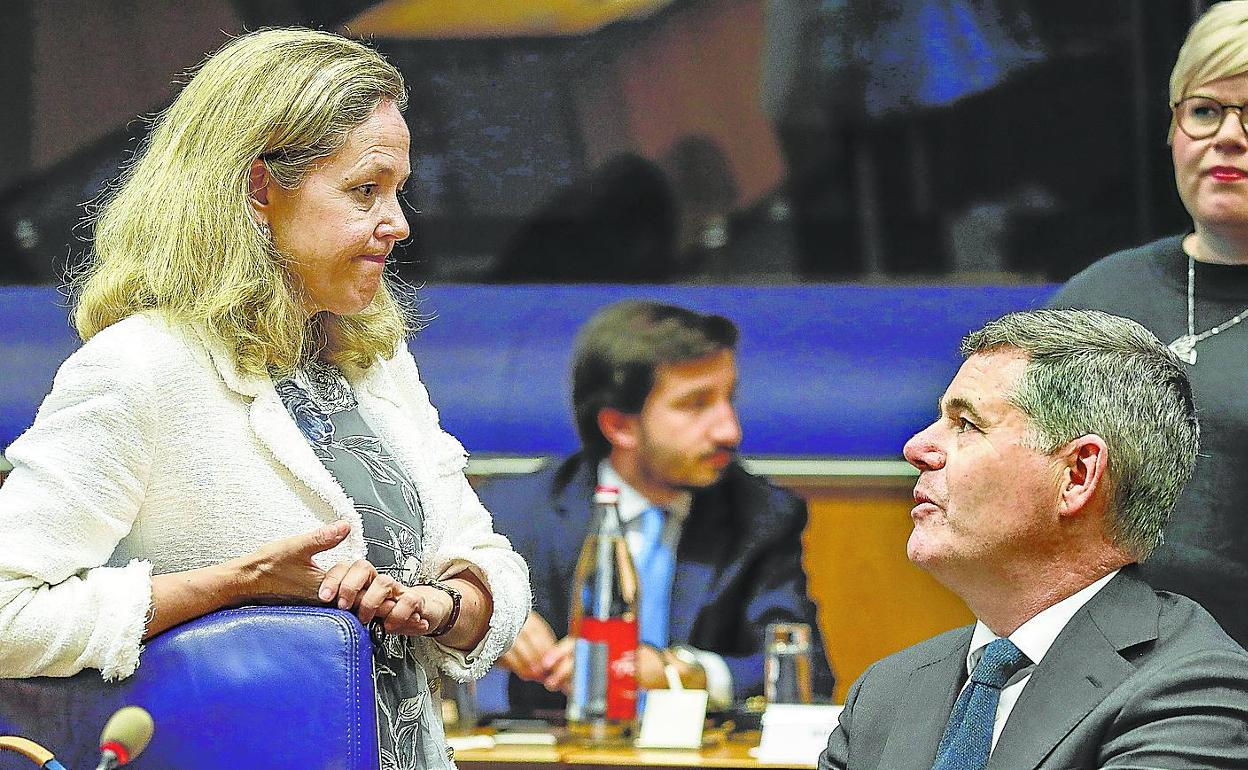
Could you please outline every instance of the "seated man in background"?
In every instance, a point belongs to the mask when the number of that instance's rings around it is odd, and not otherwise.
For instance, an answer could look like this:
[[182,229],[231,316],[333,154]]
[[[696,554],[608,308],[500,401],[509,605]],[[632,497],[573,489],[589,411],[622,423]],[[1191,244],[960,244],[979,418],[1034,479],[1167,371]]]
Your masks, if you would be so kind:
[[514,646],[499,661],[511,673],[509,690],[512,713],[562,710],[572,671],[572,643],[567,637],[573,571],[591,518],[592,494],[599,483],[620,488],[619,515],[642,582],[638,685],[647,689],[665,688],[664,664],[673,665],[686,688],[708,688],[712,709],[763,692],[764,628],[772,622],[804,622],[812,627],[812,686],[817,696],[830,697],[833,684],[802,565],[801,536],[806,523],[805,501],[746,472],[734,460],[742,436],[735,408],[737,328],[728,319],[652,302],[624,301],[600,311],[580,330],[573,360],[573,408],[583,450],[534,474],[488,485],[480,494],[497,527],[529,563],[535,604]]
[[1248,768],[1248,656],[1195,601],[1147,586],[1135,564],[1151,552],[1196,456],[1198,431],[1188,377],[1173,355],[1136,322],[1098,312],[1042,310],[1007,315],[968,336],[961,347],[967,359],[939,402],[939,418],[905,444],[905,458],[919,470],[907,555],[961,597],[978,618],[977,624],[948,632],[875,663],[855,684],[818,766],[856,770],[1138,768]]

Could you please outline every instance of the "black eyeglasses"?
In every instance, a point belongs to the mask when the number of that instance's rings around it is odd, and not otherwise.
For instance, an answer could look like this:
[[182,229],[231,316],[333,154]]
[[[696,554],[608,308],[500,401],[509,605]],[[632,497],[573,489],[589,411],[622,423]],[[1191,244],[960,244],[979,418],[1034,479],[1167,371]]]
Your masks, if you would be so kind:
[[1234,110],[1238,112],[1241,125],[1248,134],[1248,113],[1244,112],[1248,104],[1234,105],[1224,104],[1210,97],[1195,95],[1186,98],[1172,105],[1178,127],[1190,138],[1199,140],[1211,137],[1221,129],[1227,110]]

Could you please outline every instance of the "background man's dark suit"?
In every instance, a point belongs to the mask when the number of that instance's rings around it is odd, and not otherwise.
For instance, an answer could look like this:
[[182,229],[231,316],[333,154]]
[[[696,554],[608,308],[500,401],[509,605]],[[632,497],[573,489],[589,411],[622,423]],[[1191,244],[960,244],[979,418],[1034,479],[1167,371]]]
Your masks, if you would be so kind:
[[[1177,770],[1248,768],[1248,654],[1226,635],[1204,609],[1186,597],[1155,591],[1138,577],[1138,566],[1124,569],[1074,615],[1027,682],[1006,723],[987,766],[991,770],[1068,770],[1074,768],[1161,768]],[[877,662],[852,686],[840,722],[819,762],[819,770],[930,770],[953,704],[966,677],[966,661],[973,625],[943,634]]]
[[[719,482],[695,492],[678,550],[671,607],[670,640],[722,655],[732,674],[735,700],[762,692],[763,676],[762,636],[767,622],[796,621],[808,623],[814,632],[812,662],[815,694],[830,697],[834,683],[818,629],[815,606],[807,596],[800,537],[807,521],[805,501],[752,476],[734,463]],[[589,525],[596,467],[579,454],[529,475],[494,483],[481,490],[481,499],[494,516],[495,530],[507,536],[529,565],[534,594],[534,610],[547,621],[558,638],[567,635],[570,585],[579,551]],[[511,675],[508,694],[513,712],[563,708],[564,697]]]

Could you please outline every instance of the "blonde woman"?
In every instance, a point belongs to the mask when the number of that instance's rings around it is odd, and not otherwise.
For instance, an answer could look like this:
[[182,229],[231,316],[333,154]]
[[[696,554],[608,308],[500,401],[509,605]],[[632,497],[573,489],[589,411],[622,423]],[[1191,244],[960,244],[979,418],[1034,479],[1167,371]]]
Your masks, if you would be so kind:
[[1248,55],[1248,1],[1216,2],[1191,28],[1171,74],[1169,96],[1172,109],[1170,144],[1178,194],[1194,223],[1191,231],[1105,257],[1072,279],[1051,302],[1052,306],[1100,309],[1135,319],[1163,340],[1186,364],[1201,425],[1201,450],[1192,479],[1180,496],[1161,545],[1141,568],[1151,584],[1199,600],[1239,644],[1248,646],[1248,519],[1242,510],[1248,494],[1248,365],[1248,295]]
[[401,75],[372,49],[334,34],[285,28],[242,35],[211,56],[158,121],[145,147],[99,210],[91,268],[76,285],[75,324],[85,343],[62,367],[32,426],[6,453],[15,467],[0,495],[0,677],[66,676],[91,667],[108,679],[124,678],[141,665],[142,640],[215,609],[256,601],[336,605],[387,631],[374,656],[383,768],[446,767],[445,738],[429,704],[428,677],[438,668],[458,678],[479,677],[512,642],[529,609],[527,571],[464,480],[465,450],[441,429],[404,339],[410,327],[386,282],[385,261],[396,243],[410,234],[398,197],[411,171]]

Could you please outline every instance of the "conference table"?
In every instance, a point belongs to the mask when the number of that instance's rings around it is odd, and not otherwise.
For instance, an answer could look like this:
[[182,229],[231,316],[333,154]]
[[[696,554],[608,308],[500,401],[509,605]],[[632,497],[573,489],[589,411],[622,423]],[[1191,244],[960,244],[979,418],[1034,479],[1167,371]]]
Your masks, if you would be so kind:
[[596,748],[569,744],[547,745],[500,745],[489,748],[469,748],[455,750],[455,761],[462,770],[594,770],[618,770],[623,767],[642,768],[714,768],[718,770],[810,770],[815,764],[816,757],[812,757],[809,763],[763,762],[750,755],[757,742],[757,732],[752,740],[729,739],[697,750],[675,749],[645,749],[625,746]]

